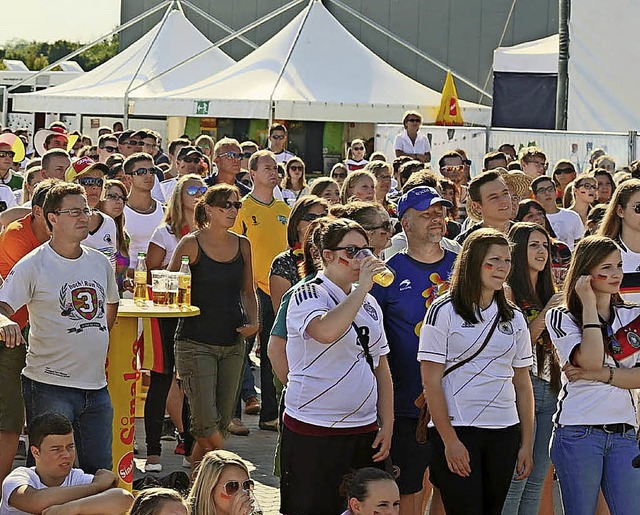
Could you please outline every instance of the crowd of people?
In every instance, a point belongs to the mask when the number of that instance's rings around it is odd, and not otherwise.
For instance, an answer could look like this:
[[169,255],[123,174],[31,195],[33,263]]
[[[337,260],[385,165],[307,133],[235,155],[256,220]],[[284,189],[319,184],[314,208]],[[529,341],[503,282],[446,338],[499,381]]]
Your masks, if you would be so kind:
[[[243,458],[224,450],[228,434],[251,437],[241,414],[259,414],[259,430],[279,433],[273,469],[280,478],[280,511],[285,515],[425,514],[522,514],[552,513],[554,473],[558,480],[565,514],[633,514],[640,504],[640,471],[631,465],[638,452],[635,390],[640,383],[640,231],[640,161],[620,168],[602,149],[593,150],[590,169],[578,175],[570,160],[550,164],[543,149],[505,144],[483,156],[482,172],[474,177],[464,148],[433,156],[428,138],[421,133],[422,116],[409,110],[394,144],[395,156],[367,152],[363,138],[348,142],[345,158],[327,174],[307,172],[304,160],[287,150],[287,126],[276,123],[269,128],[267,145],[202,135],[171,140],[164,151],[159,133],[102,126],[97,143],[57,122],[30,137],[24,130],[0,133],[0,340],[0,365],[5,383],[0,391],[0,473],[3,513],[86,513],[98,505],[104,513],[254,514],[253,482]],[[136,499],[116,486],[111,453],[112,404],[108,392],[104,361],[120,298],[132,297],[134,269],[144,256],[148,270],[191,268],[193,304],[201,309],[198,317],[157,320],[159,339],[144,410],[146,473],[163,471],[161,438],[173,437],[193,480],[187,499],[168,489],[145,489]],[[260,364],[260,396],[254,383],[252,350]],[[24,453],[27,466],[12,470],[14,458]]]

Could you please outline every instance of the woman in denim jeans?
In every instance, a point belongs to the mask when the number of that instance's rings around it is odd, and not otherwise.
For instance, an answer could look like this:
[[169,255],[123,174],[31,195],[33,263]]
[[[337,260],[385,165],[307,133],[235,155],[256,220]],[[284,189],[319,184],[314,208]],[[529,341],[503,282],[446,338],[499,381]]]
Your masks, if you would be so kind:
[[552,430],[552,416],[555,410],[560,381],[560,370],[556,355],[543,321],[548,310],[560,303],[561,295],[555,293],[550,256],[551,241],[546,230],[539,224],[527,222],[520,222],[513,225],[507,237],[512,244],[512,267],[508,282],[507,297],[521,309],[528,321],[533,350],[534,365],[530,369],[535,401],[535,431],[533,452],[534,466],[529,477],[522,480],[513,479],[503,509],[503,515],[537,515],[540,504],[544,481],[550,466],[548,448]]
[[640,306],[624,303],[619,293],[623,275],[620,248],[612,239],[590,235],[577,244],[565,283],[564,306],[551,309],[546,316],[546,325],[563,367],[562,385],[554,420],[555,426],[549,451],[559,479],[565,515],[583,515],[595,512],[599,489],[603,492],[612,515],[637,515],[640,504],[640,470],[632,467],[632,460],[639,453],[636,438],[636,401],[631,389],[640,388],[640,380]]

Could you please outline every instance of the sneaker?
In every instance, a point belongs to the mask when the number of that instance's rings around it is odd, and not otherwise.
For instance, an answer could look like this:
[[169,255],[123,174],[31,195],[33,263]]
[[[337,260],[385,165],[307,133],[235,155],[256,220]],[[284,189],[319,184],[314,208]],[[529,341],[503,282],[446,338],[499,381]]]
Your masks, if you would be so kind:
[[161,440],[168,441],[175,441],[176,439],[175,435],[176,429],[174,425],[169,417],[165,417],[163,420],[163,423],[161,435]]
[[246,400],[245,405],[244,412],[249,415],[255,415],[259,414],[261,407],[260,403],[256,397],[251,397]]
[[154,464],[150,463],[146,463],[145,466],[145,472],[160,472],[164,469],[161,463],[156,463]]
[[185,456],[185,451],[184,442],[180,441],[179,441],[174,451],[174,454],[181,455]]
[[274,420],[263,422],[259,422],[259,428],[262,430],[277,432],[278,430],[278,419],[274,419]]
[[15,459],[20,460],[25,460],[27,456],[26,445],[26,444],[25,440],[21,439],[20,438],[17,450],[15,455]]
[[250,430],[245,426],[240,418],[233,418],[229,424],[228,431],[232,434],[238,436],[249,436]]

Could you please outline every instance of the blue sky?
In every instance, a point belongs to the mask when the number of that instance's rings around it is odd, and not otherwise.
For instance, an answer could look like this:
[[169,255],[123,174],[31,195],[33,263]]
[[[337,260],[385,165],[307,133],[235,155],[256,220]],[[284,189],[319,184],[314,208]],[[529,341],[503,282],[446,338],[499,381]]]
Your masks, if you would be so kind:
[[54,41],[58,39],[63,39],[80,42],[88,42],[114,29],[119,25],[120,13],[120,0],[2,0],[2,30],[0,30],[0,46],[14,39],[21,39],[43,41]]

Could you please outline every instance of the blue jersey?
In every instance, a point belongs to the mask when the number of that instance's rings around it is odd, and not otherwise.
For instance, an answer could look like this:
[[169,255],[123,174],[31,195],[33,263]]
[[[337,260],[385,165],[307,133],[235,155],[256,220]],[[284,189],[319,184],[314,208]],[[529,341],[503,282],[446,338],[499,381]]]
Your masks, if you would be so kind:
[[381,306],[384,316],[384,325],[390,351],[388,358],[394,385],[394,411],[397,416],[418,418],[419,410],[414,406],[414,401],[422,391],[420,372],[420,365],[417,358],[420,330],[428,308],[436,298],[448,291],[450,278],[457,255],[445,249],[443,258],[436,263],[426,264],[409,257],[404,251],[394,255],[387,263],[395,272],[395,281],[387,289],[375,284],[371,292]]

